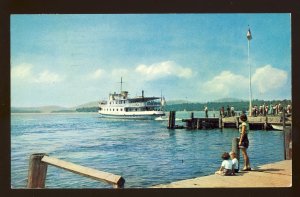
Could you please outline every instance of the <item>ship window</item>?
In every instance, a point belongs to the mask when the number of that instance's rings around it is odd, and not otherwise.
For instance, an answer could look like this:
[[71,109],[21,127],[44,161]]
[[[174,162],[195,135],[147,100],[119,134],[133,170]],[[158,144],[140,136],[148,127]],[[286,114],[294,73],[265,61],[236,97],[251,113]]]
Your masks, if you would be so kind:
[[137,108],[135,108],[135,111],[137,111]]
[[114,112],[114,109],[113,110]]
[[122,107],[120,110],[121,111],[123,111]]
[[118,111],[118,109],[115,110]]

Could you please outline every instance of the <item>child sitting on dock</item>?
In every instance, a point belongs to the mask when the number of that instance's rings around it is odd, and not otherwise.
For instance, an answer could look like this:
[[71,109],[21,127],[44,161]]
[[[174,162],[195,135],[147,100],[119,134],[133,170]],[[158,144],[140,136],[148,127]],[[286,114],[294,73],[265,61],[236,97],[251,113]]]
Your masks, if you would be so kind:
[[218,174],[223,176],[227,176],[234,175],[233,166],[232,161],[228,158],[230,158],[230,156],[228,152],[226,152],[222,154],[222,157],[223,161],[219,170],[220,171],[215,172],[215,174]]
[[238,173],[239,169],[239,165],[238,161],[236,157],[236,153],[232,151],[231,150],[230,155],[233,166],[234,173]]

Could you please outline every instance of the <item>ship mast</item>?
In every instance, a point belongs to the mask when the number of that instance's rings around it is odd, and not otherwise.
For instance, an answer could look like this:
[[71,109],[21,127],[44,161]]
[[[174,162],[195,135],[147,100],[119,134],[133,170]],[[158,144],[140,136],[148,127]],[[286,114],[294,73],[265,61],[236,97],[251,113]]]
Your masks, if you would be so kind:
[[122,76],[121,78],[120,84],[121,86],[121,90],[120,94],[122,91],[122,85],[124,82],[122,80]]

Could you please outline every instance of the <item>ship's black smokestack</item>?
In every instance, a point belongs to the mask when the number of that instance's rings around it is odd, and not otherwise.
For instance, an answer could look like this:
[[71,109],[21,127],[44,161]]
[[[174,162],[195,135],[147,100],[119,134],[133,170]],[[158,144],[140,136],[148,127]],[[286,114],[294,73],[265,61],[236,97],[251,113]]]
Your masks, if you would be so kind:
[[142,90],[142,98],[144,98],[144,90]]

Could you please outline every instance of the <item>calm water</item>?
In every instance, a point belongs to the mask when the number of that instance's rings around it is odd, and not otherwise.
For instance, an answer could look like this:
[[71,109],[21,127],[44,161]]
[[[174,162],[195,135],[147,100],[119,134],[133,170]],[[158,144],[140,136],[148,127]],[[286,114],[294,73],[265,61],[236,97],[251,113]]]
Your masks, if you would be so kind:
[[[57,158],[85,166],[109,172],[123,176],[126,180],[125,188],[137,188],[144,187],[212,174],[218,169],[221,162],[220,155],[225,151],[231,151],[231,139],[239,135],[237,129],[223,129],[190,131],[184,130],[166,130],[167,121],[116,120],[100,118],[97,114],[89,113],[76,113],[72,114],[11,114],[11,184],[13,188],[26,188],[29,158],[30,154],[43,152]],[[283,133],[279,131],[251,131],[249,135],[250,145],[248,150],[252,166],[283,160]],[[49,165],[47,176],[46,187],[51,188],[112,188],[107,184],[103,183],[53,167]],[[189,117],[188,112],[177,112],[177,118]],[[194,117],[203,117],[203,112],[197,112]],[[176,124],[182,124],[179,120]]]

